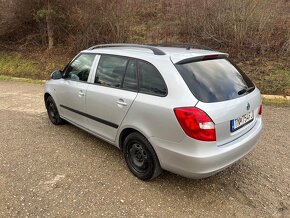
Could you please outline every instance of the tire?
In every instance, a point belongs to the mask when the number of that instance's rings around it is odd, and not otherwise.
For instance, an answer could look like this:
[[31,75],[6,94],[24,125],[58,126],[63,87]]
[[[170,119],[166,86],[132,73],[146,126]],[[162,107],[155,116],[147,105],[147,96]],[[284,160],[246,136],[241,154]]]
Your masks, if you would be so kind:
[[138,178],[145,181],[152,179],[160,175],[162,171],[159,162],[158,158],[153,148],[148,140],[142,135],[139,133],[135,132],[130,134],[126,137],[124,141],[123,148],[124,157],[128,167],[133,174]]
[[48,116],[51,122],[55,125],[60,125],[65,123],[63,119],[60,116],[58,110],[54,101],[52,97],[50,96],[49,96],[46,101],[45,104],[47,110]]

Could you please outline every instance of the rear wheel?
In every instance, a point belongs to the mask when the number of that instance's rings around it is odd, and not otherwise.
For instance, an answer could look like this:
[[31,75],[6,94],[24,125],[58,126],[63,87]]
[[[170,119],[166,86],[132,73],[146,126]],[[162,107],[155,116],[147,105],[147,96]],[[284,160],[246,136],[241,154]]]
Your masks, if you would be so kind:
[[51,122],[55,125],[60,125],[64,123],[64,121],[60,116],[55,103],[52,97],[50,96],[49,96],[46,101],[47,102],[45,102],[48,115]]
[[123,150],[126,163],[131,172],[138,178],[142,180],[149,180],[154,178],[161,174],[162,170],[159,163],[158,158],[149,141],[142,135],[139,133],[135,132],[128,135],[124,141],[124,146]]

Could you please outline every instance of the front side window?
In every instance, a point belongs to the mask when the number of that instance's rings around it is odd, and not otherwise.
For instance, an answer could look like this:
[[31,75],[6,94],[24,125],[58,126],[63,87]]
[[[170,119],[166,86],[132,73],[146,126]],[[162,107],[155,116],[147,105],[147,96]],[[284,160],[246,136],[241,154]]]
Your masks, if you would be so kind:
[[95,56],[95,54],[81,54],[71,63],[66,67],[64,74],[64,78],[78,81],[82,81],[87,82],[89,75]]
[[161,75],[157,69],[151,64],[147,62],[141,61],[139,61],[139,91],[143,93],[161,96],[166,96],[167,94],[167,88],[163,79]]
[[99,62],[97,69],[97,71],[94,82],[97,84],[103,85],[105,86],[118,88],[121,87],[122,80],[125,72],[128,60],[128,58],[124,57],[115,56],[107,55],[102,55]]

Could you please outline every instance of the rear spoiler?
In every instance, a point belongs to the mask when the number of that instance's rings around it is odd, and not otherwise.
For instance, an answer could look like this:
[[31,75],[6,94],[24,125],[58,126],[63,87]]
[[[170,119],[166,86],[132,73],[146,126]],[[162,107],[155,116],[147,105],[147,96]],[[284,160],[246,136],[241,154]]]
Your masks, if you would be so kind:
[[218,53],[214,54],[210,54],[198,56],[186,58],[178,61],[174,64],[184,64],[192,62],[203,61],[207,60],[220,59],[227,59],[229,56],[229,54],[225,53]]

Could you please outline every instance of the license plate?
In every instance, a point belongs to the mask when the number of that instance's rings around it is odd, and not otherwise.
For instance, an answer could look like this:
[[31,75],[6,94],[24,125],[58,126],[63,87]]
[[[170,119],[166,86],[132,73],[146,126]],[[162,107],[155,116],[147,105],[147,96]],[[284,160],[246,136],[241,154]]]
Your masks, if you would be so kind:
[[249,113],[243,115],[243,116],[237,118],[230,121],[231,131],[232,132],[233,132],[241,128],[246,125],[252,121],[253,121],[254,117],[254,111],[252,111],[248,112]]

